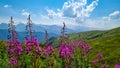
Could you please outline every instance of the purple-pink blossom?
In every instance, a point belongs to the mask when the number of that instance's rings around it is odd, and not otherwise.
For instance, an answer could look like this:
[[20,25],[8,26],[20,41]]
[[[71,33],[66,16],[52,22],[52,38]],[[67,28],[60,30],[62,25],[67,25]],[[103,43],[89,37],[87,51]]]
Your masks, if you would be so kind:
[[98,53],[97,56],[100,60],[103,56],[101,53]]
[[120,68],[120,65],[118,64],[116,64],[114,68]]
[[81,47],[83,47],[82,50],[82,52],[84,55],[88,54],[91,49],[90,45],[89,44],[85,44]]
[[32,51],[33,49],[37,49],[35,50],[37,53],[42,51],[41,50],[39,43],[36,39],[37,38],[31,37],[33,38],[26,38],[26,43],[25,41],[26,49],[26,53],[28,53]]
[[37,47],[36,53],[37,52],[38,53],[42,52],[42,51],[41,47]]
[[45,46],[44,49],[44,54],[45,56],[49,56],[50,57],[54,55],[54,47],[53,49],[52,45],[47,45],[49,46]]
[[13,57],[11,57],[8,63],[8,64],[13,65],[17,64],[18,62],[17,58]]
[[107,64],[103,64],[102,67],[104,68],[108,68],[110,66]]
[[66,46],[66,48],[67,46],[70,52],[74,52],[75,51],[75,47],[69,43],[67,43]]
[[72,52],[74,51],[74,47],[73,49],[72,45],[65,45],[61,44],[59,48],[59,56],[62,58],[71,58],[72,56]]
[[80,41],[79,40],[78,45],[81,49],[82,48],[84,44],[82,43],[84,42]]
[[22,49],[23,51],[22,45],[20,44],[21,43],[16,40],[11,40],[13,41],[8,41],[8,53],[12,55],[15,54],[19,55],[22,54]]
[[93,65],[95,65],[95,67],[98,63],[98,60],[96,59],[92,61]]

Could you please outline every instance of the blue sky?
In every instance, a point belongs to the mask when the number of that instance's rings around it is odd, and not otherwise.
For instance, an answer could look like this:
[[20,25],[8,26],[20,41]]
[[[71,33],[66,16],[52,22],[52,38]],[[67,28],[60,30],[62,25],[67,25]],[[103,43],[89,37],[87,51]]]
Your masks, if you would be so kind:
[[61,26],[63,21],[65,22],[69,29],[70,28],[75,29],[77,27],[87,27],[97,29],[107,29],[111,28],[120,27],[120,0],[0,0],[0,23],[8,23],[9,21],[10,16],[13,16],[14,20],[16,24],[21,23],[26,23],[27,20],[26,19],[29,14],[30,14],[32,19],[33,23],[37,24],[52,25],[57,25]]

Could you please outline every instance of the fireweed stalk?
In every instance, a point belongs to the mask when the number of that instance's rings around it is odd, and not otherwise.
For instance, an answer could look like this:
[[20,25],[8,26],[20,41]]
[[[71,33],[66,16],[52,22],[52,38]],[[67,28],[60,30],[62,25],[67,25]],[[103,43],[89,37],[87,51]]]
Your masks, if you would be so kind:
[[10,66],[14,68],[19,67],[18,61],[20,57],[20,55],[21,55],[23,50],[21,45],[19,41],[18,43],[17,36],[17,32],[15,31],[15,27],[14,22],[12,17],[11,16],[10,21],[8,28],[9,36],[8,34],[8,39],[7,43],[8,53],[10,57],[10,59],[8,63]]
[[39,66],[38,67],[39,63],[38,65],[36,61],[37,61],[37,56],[41,56],[42,50],[39,43],[35,37],[33,35],[32,25],[31,22],[32,22],[30,18],[30,15],[29,15],[27,20],[28,20],[26,27],[26,29],[27,33],[26,31],[27,35],[25,44],[26,46],[26,54],[31,53],[31,55],[30,55],[33,61],[33,68],[38,68]]
[[61,31],[62,35],[60,39],[59,52],[59,57],[62,58],[62,67],[65,68],[73,68],[74,66],[72,64],[73,59],[74,59],[72,55],[72,54],[74,50],[74,48],[66,41],[65,34],[65,28],[66,26],[64,22],[63,23],[63,27]]

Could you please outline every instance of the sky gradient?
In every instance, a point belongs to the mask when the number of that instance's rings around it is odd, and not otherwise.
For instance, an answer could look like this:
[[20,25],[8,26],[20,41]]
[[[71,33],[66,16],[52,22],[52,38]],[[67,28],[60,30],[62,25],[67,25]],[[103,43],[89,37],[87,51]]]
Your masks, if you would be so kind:
[[95,29],[108,29],[118,27],[120,27],[120,0],[0,0],[0,23],[9,23],[9,19],[12,15],[16,24],[21,23],[26,23],[27,16],[30,14],[32,19],[32,22],[36,24],[53,25],[57,25],[61,26],[63,21],[65,22],[68,28],[76,29],[76,27],[87,27]]

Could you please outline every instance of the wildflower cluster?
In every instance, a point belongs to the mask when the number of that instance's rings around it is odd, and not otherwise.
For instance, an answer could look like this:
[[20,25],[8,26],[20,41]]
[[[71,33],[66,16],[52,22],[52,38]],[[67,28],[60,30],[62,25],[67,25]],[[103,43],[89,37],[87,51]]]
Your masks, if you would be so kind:
[[47,45],[49,46],[45,46],[44,49],[44,55],[47,57],[52,57],[54,54],[54,47],[53,49],[52,45]]
[[74,53],[74,47],[68,43],[66,45],[62,43],[61,42],[59,49],[59,56],[62,58],[71,58],[72,56],[73,51]]
[[32,52],[33,51],[39,53],[42,51],[39,43],[34,37],[30,38],[32,39],[26,38],[25,46],[26,44],[26,53]]

